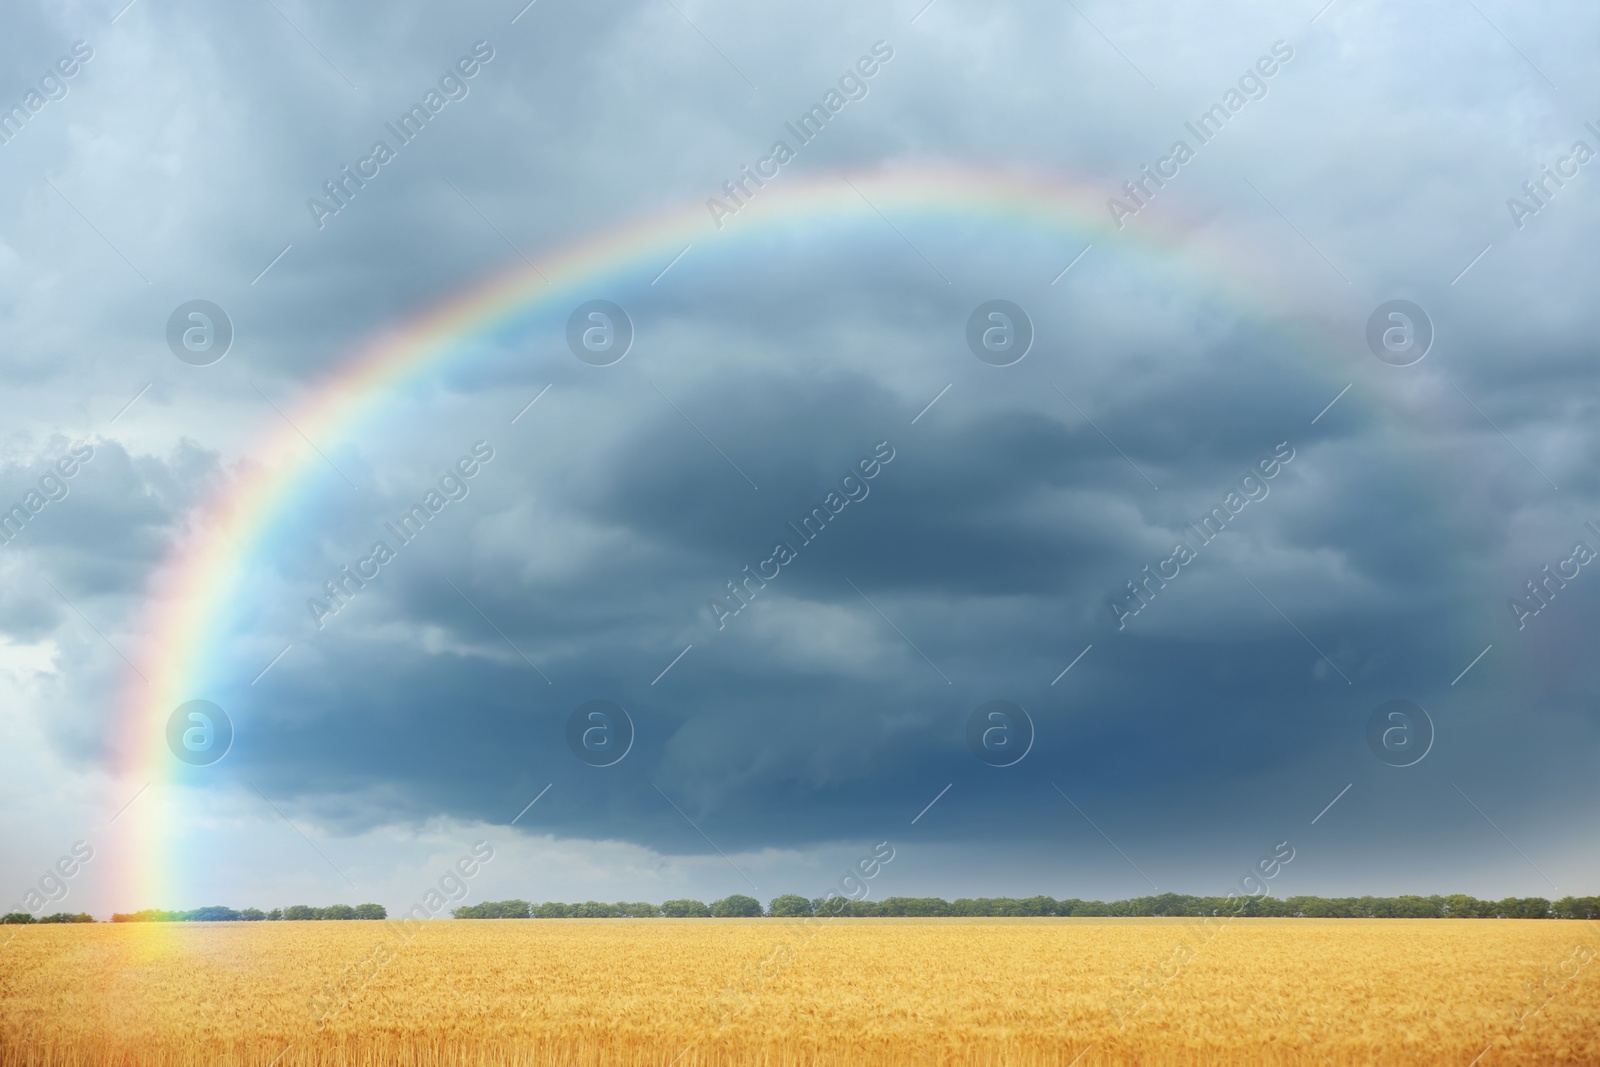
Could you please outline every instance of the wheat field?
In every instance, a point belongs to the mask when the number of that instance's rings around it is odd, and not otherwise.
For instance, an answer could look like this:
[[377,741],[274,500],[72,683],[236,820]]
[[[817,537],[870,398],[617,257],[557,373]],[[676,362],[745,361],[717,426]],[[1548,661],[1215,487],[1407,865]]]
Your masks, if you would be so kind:
[[1600,1064],[1600,924],[1580,921],[1065,919],[652,920],[313,922],[33,926],[0,929],[0,1049],[5,1065],[370,1067],[719,1065],[1126,1064],[1410,1064],[1487,1067],[1511,1064]]

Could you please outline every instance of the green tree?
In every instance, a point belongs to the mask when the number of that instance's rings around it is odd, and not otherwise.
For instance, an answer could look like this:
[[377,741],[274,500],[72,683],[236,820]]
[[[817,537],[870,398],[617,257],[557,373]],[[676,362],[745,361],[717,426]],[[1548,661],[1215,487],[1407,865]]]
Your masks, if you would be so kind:
[[1441,915],[1442,898],[1427,898],[1411,895],[1393,898],[1392,903],[1393,914],[1397,917],[1412,918],[1437,918]]
[[1554,902],[1551,910],[1556,918],[1591,920],[1600,918],[1600,897],[1575,898],[1569,896]]
[[761,917],[763,907],[757,899],[742,894],[734,894],[712,903],[711,914],[717,917]]
[[1495,906],[1501,916],[1508,918],[1549,918],[1551,913],[1551,906],[1549,901],[1543,898],[1506,898]]
[[908,898],[905,904],[905,914],[909,916],[924,917],[946,916],[950,914],[950,905],[945,901],[939,898]]
[[812,903],[807,899],[796,894],[785,894],[773,899],[768,906],[768,914],[775,917],[801,917],[813,915]]
[[710,917],[712,913],[704,902],[688,899],[677,899],[664,902],[661,906],[661,916],[674,918],[693,917]]
[[989,899],[990,914],[995,916],[1014,917],[1025,915],[1020,901],[1014,898],[1003,897]]
[[354,910],[354,918],[362,920],[381,920],[387,918],[387,911],[383,905],[372,903],[364,903],[356,906]]
[[825,917],[838,917],[848,914],[850,901],[847,897],[831,892],[827,895],[815,898],[811,902],[813,912],[816,916]]
[[636,918],[653,918],[660,916],[660,909],[648,902],[619,902],[614,905],[619,917]]
[[1022,914],[1029,916],[1052,916],[1057,914],[1057,901],[1047,896],[1035,896],[1021,900]]
[[1306,917],[1321,918],[1329,918],[1340,917],[1334,908],[1333,903],[1322,898],[1303,896],[1288,897],[1287,902],[1295,915]]
[[12,912],[0,917],[0,925],[11,924],[33,924],[36,920],[30,913],[24,912]]
[[1201,898],[1170,892],[1151,897],[1140,898],[1137,902],[1140,906],[1138,914],[1152,916],[1195,916],[1202,912]]
[[184,912],[166,911],[159,909],[146,909],[133,913],[113,913],[112,922],[172,922],[183,921],[188,913]]
[[612,918],[617,917],[617,912],[613,905],[592,900],[579,904],[570,905],[569,916],[573,918]]
[[570,914],[569,905],[559,902],[542,902],[533,906],[531,913],[534,918],[567,918]]

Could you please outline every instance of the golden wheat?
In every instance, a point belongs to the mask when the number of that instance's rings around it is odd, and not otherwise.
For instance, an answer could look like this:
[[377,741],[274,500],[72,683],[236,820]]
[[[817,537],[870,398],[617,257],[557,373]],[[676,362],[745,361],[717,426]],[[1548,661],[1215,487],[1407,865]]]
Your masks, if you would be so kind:
[[1600,1063],[1600,923],[1571,921],[1034,919],[1010,920],[582,920],[264,923],[13,927],[0,932],[0,1058],[25,1067],[222,1067],[366,1067],[722,1065],[1123,1064],[1415,1064],[1492,1067],[1509,1064]]

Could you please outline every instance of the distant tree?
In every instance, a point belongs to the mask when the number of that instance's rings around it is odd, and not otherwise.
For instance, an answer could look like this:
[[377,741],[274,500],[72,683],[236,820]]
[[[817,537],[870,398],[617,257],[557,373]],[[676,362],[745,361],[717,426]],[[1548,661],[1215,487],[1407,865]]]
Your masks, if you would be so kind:
[[1331,918],[1340,917],[1337,913],[1332,902],[1321,898],[1305,896],[1288,897],[1288,902],[1294,910],[1294,914],[1306,917],[1323,918]]
[[1570,919],[1600,919],[1600,897],[1575,898],[1568,896],[1553,903],[1552,910],[1555,917]]
[[36,922],[34,916],[27,912],[12,912],[0,917],[0,925],[13,924],[31,924]]
[[786,894],[775,898],[769,903],[768,914],[775,917],[801,917],[813,915],[813,908],[811,902],[806,898],[793,894]]
[[757,899],[742,894],[733,894],[711,904],[711,915],[718,917],[761,917],[763,907]]
[[1411,895],[1392,898],[1392,912],[1396,917],[1411,918],[1438,918],[1441,914],[1442,898],[1428,898]]
[[639,918],[653,918],[659,916],[660,911],[655,905],[645,902],[619,902],[614,905],[618,917]]
[[1052,916],[1057,914],[1057,901],[1047,896],[1035,896],[1021,900],[1022,914],[1029,916]]
[[1136,914],[1146,916],[1187,916],[1196,915],[1201,912],[1201,898],[1169,892],[1150,897],[1138,898],[1130,903],[1137,906]]
[[853,918],[872,917],[883,914],[881,903],[868,900],[855,900],[842,896],[832,895],[813,902],[817,915],[823,917],[849,917]]
[[1327,901],[1327,905],[1335,917],[1348,918],[1354,918],[1365,917],[1363,913],[1358,910],[1358,903],[1356,898],[1346,897],[1342,898],[1332,898]]
[[579,904],[570,905],[569,918],[612,918],[617,917],[617,913],[613,905],[592,900]]
[[976,915],[976,917],[990,917],[990,915],[1024,915],[1021,901],[1007,896],[982,896],[978,897],[964,897],[950,904],[950,915]]
[[1499,914],[1506,918],[1549,918],[1551,913],[1551,906],[1549,901],[1543,898],[1506,898],[1496,905]]
[[951,915],[949,903],[939,898],[909,898],[905,905],[905,914],[909,916],[924,917],[941,917]]
[[[513,899],[507,901],[485,902],[475,905],[464,906],[453,909],[452,916],[459,919],[529,918],[530,906],[528,901]],[[379,907],[375,905],[364,905],[360,907]],[[381,918],[385,916],[375,916]]]
[[811,903],[813,914],[820,917],[836,917],[845,913],[850,902],[847,898],[831,892],[824,896],[812,899]]
[[687,899],[677,899],[664,902],[661,906],[661,916],[674,918],[693,917],[710,917],[712,912],[702,901]]
[[[1165,916],[1359,918],[1547,918],[1600,920],[1600,896],[1566,897],[1554,902],[1536,897],[1485,901],[1461,894],[1445,896],[1343,897],[1229,895],[1200,897],[1172,893],[1108,902],[1032,897],[961,898],[948,902],[940,898],[889,897],[881,901],[851,899],[834,892],[810,900],[790,893],[774,898],[767,913],[778,917],[818,917]],[[457,918],[757,917],[764,914],[759,900],[736,893],[710,905],[691,899],[669,900],[659,906],[645,902],[530,903],[519,899],[464,905],[451,912]],[[338,905],[323,907],[296,905],[263,913],[256,908],[234,909],[218,905],[183,911],[152,909],[111,915],[113,923],[144,922],[385,919],[388,911],[380,904]],[[40,918],[19,910],[0,917],[0,924],[93,922],[88,914],[61,913]]]
[[874,915],[896,917],[903,916],[919,917],[942,916],[952,914],[950,904],[939,898],[888,897],[874,905]]

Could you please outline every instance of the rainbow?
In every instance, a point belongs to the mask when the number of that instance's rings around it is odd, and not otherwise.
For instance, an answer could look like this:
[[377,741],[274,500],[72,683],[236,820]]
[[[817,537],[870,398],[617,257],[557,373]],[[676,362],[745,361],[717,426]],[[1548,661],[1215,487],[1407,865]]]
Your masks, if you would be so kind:
[[[268,435],[248,450],[249,464],[232,473],[183,534],[147,598],[141,629],[146,650],[138,671],[129,674],[119,700],[119,753],[127,778],[161,782],[184,770],[166,749],[166,722],[177,705],[195,698],[218,699],[245,686],[253,669],[223,654],[223,641],[236,624],[246,574],[252,562],[265,557],[280,524],[326,472],[302,439],[333,440],[469,350],[471,340],[509,327],[538,310],[560,311],[609,287],[654,275],[688,244],[709,255],[789,222],[861,218],[881,227],[880,208],[896,217],[998,223],[1062,237],[1063,264],[1089,242],[1112,244],[1180,261],[1200,284],[1232,299],[1285,310],[1298,304],[1260,264],[1268,262],[1147,211],[1123,232],[1113,228],[1105,204],[1106,190],[1027,174],[954,168],[891,170],[775,180],[719,230],[703,200],[571,245],[540,262],[493,278],[374,338],[327,378]],[[173,906],[182,889],[162,882],[173,870],[163,832],[171,823],[158,789],[138,806],[134,873],[124,884],[144,906]]]

